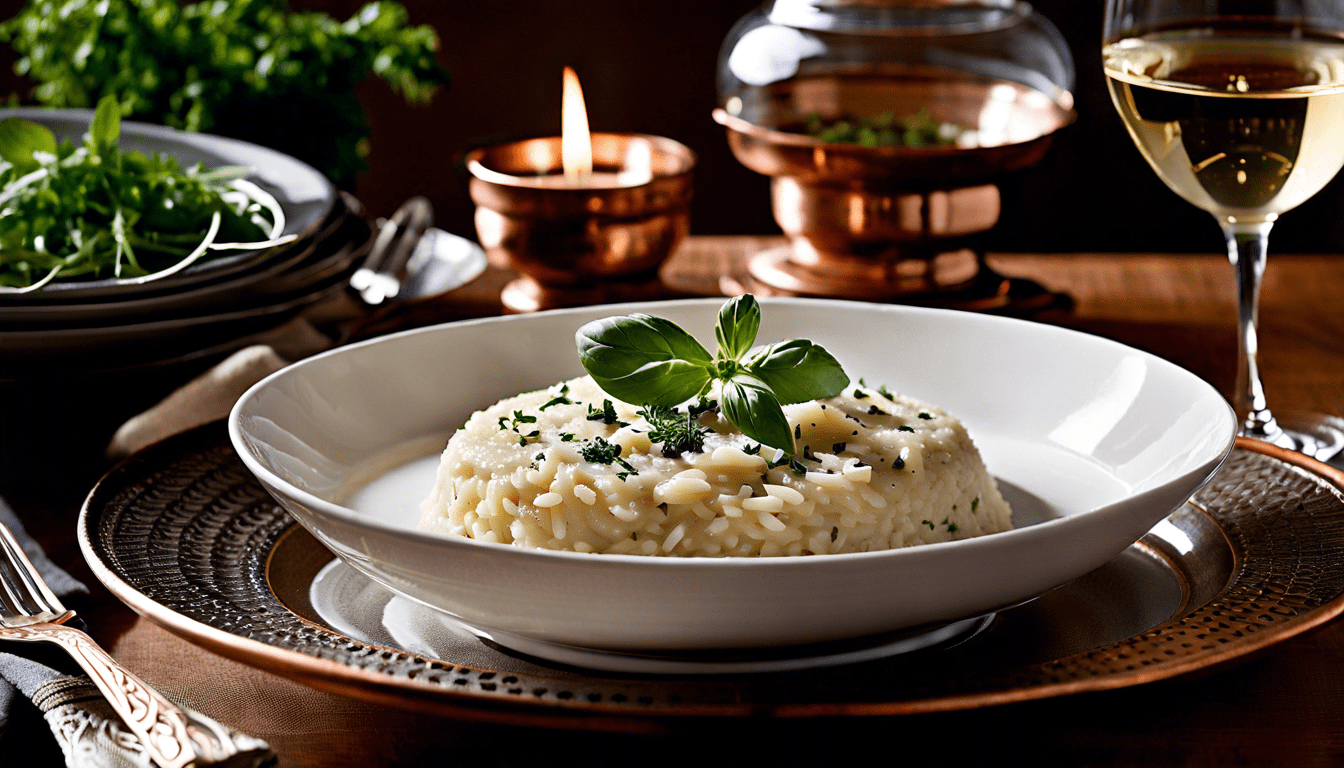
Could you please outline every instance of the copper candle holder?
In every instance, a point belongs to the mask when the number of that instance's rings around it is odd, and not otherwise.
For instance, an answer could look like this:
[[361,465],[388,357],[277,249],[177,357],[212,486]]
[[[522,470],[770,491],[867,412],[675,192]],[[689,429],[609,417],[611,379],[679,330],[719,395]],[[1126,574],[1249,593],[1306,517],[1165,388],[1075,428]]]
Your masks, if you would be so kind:
[[477,149],[466,155],[466,166],[471,175],[470,194],[476,206],[475,221],[480,242],[494,263],[504,262],[523,275],[506,286],[501,297],[507,311],[526,312],[558,307],[660,298],[668,294],[657,272],[689,230],[689,203],[692,193],[691,174],[697,159],[688,147],[665,137],[620,133],[592,133],[593,172],[580,178],[566,177],[561,169],[561,137],[536,138]]

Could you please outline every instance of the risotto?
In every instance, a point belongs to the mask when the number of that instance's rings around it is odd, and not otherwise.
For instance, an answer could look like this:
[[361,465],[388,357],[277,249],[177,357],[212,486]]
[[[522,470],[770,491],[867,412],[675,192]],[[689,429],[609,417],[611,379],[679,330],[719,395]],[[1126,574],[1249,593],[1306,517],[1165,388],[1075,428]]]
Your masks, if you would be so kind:
[[744,436],[714,409],[691,415],[683,405],[676,417],[701,426],[702,450],[687,451],[653,440],[661,435],[644,410],[610,398],[587,376],[507,399],[474,414],[449,442],[441,460],[434,489],[422,508],[420,528],[484,541],[576,552],[685,556],[788,556],[881,550],[972,537],[1011,529],[1011,513],[962,424],[936,407],[859,383],[833,397],[783,407],[794,433],[796,452],[793,458]]

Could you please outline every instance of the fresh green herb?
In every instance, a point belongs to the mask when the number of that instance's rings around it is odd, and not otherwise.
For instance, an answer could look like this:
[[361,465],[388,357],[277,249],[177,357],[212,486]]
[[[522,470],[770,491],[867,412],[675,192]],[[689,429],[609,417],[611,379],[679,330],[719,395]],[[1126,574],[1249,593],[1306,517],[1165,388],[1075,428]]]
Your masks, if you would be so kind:
[[651,442],[663,445],[662,452],[665,457],[673,458],[685,453],[698,453],[703,451],[705,438],[712,430],[696,421],[690,411],[683,416],[674,408],[649,406],[637,412],[648,421],[651,428],[647,435]]
[[869,396],[869,394],[862,390],[856,388],[853,395],[856,399],[867,399]]
[[892,112],[883,113],[871,119],[841,119],[828,122],[816,113],[808,117],[806,133],[823,141],[831,143],[854,144],[866,147],[901,147],[915,149],[955,146],[959,135],[965,130],[955,124],[938,122],[926,107],[918,113],[898,121]]
[[977,509],[979,502],[979,498],[975,497],[972,501],[971,506],[971,510],[973,513],[977,511]]
[[935,524],[931,521],[926,519],[921,521],[921,524],[926,525],[930,528],[931,531],[935,530]]
[[544,411],[548,408],[556,405],[567,404],[572,404],[572,402],[567,396],[569,389],[568,384],[563,384],[559,394],[539,407],[539,411]]
[[950,533],[955,533],[958,529],[957,523],[950,523],[947,527],[947,531]]
[[749,455],[759,455],[762,448],[761,444],[757,443],[743,448],[743,452]]
[[251,170],[237,167],[182,169],[173,158],[120,151],[120,114],[115,99],[102,99],[81,147],[67,141],[58,144],[50,128],[14,117],[0,121],[0,285],[33,292],[52,280],[105,277],[154,279],[167,276],[222,252],[272,247],[293,238],[278,238],[284,219],[278,204],[266,193],[241,179]]
[[932,415],[926,412],[920,412],[918,415],[919,418],[925,420],[930,420],[934,417]]
[[897,427],[898,431],[913,432],[917,431],[912,427],[908,425],[901,425]]
[[572,442],[577,438],[574,434],[566,432],[560,432],[559,435],[561,442]]
[[871,405],[867,413],[870,415],[890,415],[875,405]]
[[580,450],[581,456],[587,461],[598,464],[610,465],[614,463],[631,473],[637,473],[637,470],[620,457],[623,448],[618,444],[614,444],[599,436],[585,443]]
[[434,57],[439,41],[432,28],[409,26],[407,9],[397,2],[370,2],[343,23],[317,11],[290,11],[287,0],[239,0],[187,3],[178,0],[29,0],[17,15],[0,25],[0,40],[9,41],[19,57],[14,69],[40,83],[31,95],[44,106],[85,108],[110,95],[122,106],[122,115],[187,130],[226,135],[267,145],[311,163],[341,185],[349,188],[365,165],[370,128],[355,89],[372,73],[411,103],[426,103],[448,77]]
[[608,425],[620,424],[621,426],[625,426],[624,422],[619,422],[618,418],[611,400],[608,399],[603,401],[602,409],[598,409],[590,404],[586,419],[589,421],[601,422]]
[[719,405],[717,401],[701,395],[697,401],[693,404],[688,405],[688,412],[692,418],[698,418],[703,414],[712,412],[717,413],[719,410]]
[[575,334],[579,355],[585,369],[606,392],[621,400],[639,405],[671,407],[707,393],[718,383],[722,415],[750,438],[790,453],[794,443],[781,406],[836,395],[850,382],[839,363],[820,346],[804,340],[783,341],[766,347],[743,360],[760,326],[760,308],[754,297],[748,294],[731,299],[720,310],[715,332],[721,346],[714,357],[690,334],[666,319],[640,314],[607,318],[586,324]]
[[888,400],[894,401],[894,395],[889,391],[885,385],[883,385],[878,387],[878,393]]

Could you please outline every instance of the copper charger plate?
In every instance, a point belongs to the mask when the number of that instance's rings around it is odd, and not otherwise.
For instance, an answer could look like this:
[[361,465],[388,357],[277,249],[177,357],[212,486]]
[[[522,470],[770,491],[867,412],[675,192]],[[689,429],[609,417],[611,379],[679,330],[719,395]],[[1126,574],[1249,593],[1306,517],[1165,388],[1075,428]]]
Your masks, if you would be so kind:
[[1259,441],[1242,439],[1213,480],[1187,504],[1107,565],[1028,604],[1001,613],[979,634],[900,656],[809,671],[708,676],[658,676],[597,673],[553,666],[481,644],[470,660],[424,658],[396,647],[354,639],[325,626],[306,596],[313,579],[333,557],[280,508],[244,468],[219,421],[169,439],[126,460],[102,479],[85,502],[79,526],[80,545],[96,577],[131,608],[185,639],[230,658],[324,690],[405,709],[508,723],[639,731],[661,729],[670,718],[791,718],[949,711],[1136,685],[1224,665],[1323,624],[1344,611],[1344,472]]

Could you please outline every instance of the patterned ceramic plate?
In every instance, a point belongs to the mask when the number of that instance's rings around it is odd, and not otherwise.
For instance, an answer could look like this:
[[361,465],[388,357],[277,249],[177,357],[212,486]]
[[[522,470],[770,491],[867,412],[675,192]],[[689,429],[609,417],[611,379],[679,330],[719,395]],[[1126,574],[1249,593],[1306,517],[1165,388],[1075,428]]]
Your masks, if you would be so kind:
[[[670,717],[798,717],[943,711],[1135,685],[1225,664],[1322,624],[1344,610],[1344,481],[1344,473],[1257,441],[1241,440],[1224,467],[1194,499],[1101,569],[997,617],[978,632],[904,655],[816,669],[730,676],[601,674],[551,665],[519,656],[434,624],[378,589],[348,581],[330,585],[332,556],[287,516],[243,467],[219,422],[173,438],[133,457],[109,473],[92,492],[81,515],[80,544],[98,579],[130,607],[194,643],[226,656],[326,690],[406,708],[526,723],[632,727]],[[348,611],[322,607],[335,596],[349,599]],[[837,649],[779,649],[783,657]]]

